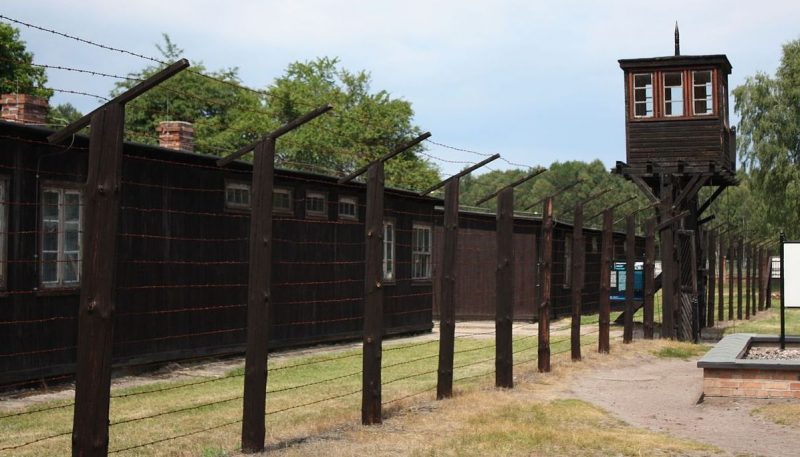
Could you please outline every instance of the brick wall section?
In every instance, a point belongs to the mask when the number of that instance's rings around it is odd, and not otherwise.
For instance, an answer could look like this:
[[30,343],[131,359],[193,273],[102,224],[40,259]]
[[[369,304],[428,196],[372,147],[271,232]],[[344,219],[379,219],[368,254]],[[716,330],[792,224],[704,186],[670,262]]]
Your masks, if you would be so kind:
[[800,399],[800,370],[777,370],[731,369],[718,369],[704,368],[704,386],[703,391],[706,396],[731,397],[769,398],[791,398]]
[[159,146],[166,148],[191,152],[193,151],[194,137],[194,131],[192,123],[181,121],[162,121],[157,128],[159,136]]
[[22,94],[2,94],[0,97],[0,117],[2,120],[27,124],[45,124],[47,120],[49,105],[46,99],[30,95]]

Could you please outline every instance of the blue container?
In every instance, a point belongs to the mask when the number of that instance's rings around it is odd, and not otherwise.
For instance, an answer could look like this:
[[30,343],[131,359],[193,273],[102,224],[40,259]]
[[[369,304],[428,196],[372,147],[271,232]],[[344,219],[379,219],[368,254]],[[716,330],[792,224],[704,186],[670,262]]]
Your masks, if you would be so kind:
[[[625,262],[614,261],[611,267],[610,296],[610,301],[625,302],[626,278],[627,274]],[[634,300],[643,300],[643,262],[635,262],[634,267]]]

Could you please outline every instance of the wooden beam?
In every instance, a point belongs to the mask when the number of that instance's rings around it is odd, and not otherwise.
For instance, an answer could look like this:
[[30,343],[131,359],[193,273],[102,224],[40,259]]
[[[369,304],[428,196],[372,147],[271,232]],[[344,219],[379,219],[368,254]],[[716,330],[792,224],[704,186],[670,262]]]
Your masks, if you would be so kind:
[[708,272],[707,317],[706,324],[709,328],[715,326],[715,321],[714,317],[715,313],[716,277],[716,254],[717,248],[716,235],[716,231],[708,231]]
[[724,289],[725,269],[726,261],[725,263],[726,253],[724,247],[723,239],[719,232],[715,232],[715,237],[717,241],[718,251],[718,274],[719,278],[718,291],[718,308],[717,321],[721,323],[724,319]]
[[267,138],[256,146],[253,163],[251,215],[250,222],[247,318],[247,347],[246,351],[243,404],[243,416],[241,442],[243,452],[248,453],[264,451],[266,426],[265,421],[267,382],[267,368],[269,331],[269,310],[271,301],[272,251],[272,216],[274,173],[275,139]]
[[383,163],[398,155],[415,146],[431,136],[431,132],[426,132],[421,135],[407,142],[400,145],[392,151],[363,166],[346,176],[338,180],[338,184],[343,184],[351,181],[367,171],[370,167],[376,163]]
[[677,219],[672,216],[672,199],[673,193],[672,182],[674,178],[668,176],[666,182],[662,181],[663,188],[661,193],[663,197],[660,212],[661,223],[656,226],[656,231],[660,233],[660,238],[662,262],[662,316],[661,339],[671,339],[675,337],[675,329],[673,311],[675,304],[675,259],[674,232],[672,226]]
[[90,124],[93,119],[95,114],[109,106],[114,105],[118,105],[124,108],[124,105],[134,99],[168,79],[189,66],[188,60],[184,59],[180,60],[168,66],[162,70],[109,101],[91,112],[72,122],[63,128],[51,134],[47,138],[48,142],[55,144],[60,143]]
[[513,213],[514,203],[514,188],[508,185],[498,193],[496,242],[497,249],[496,290],[496,387],[513,388],[513,340],[512,329],[513,319],[514,285]]
[[633,342],[633,324],[634,302],[635,255],[636,221],[635,214],[629,214],[626,219],[626,273],[625,310],[623,339],[623,343],[626,344]]
[[[599,212],[594,214],[585,220],[588,222],[596,218],[601,215],[604,215],[606,210],[613,210],[620,206],[633,200],[637,197],[635,196],[630,196],[630,197],[622,201],[616,203]],[[612,223],[613,226],[613,220]]]
[[385,184],[384,171],[384,161],[378,161],[369,166],[367,178],[367,212],[365,222],[366,252],[365,267],[364,329],[363,342],[362,408],[362,425],[378,424],[382,422],[381,395],[381,368],[384,309],[383,278],[383,244],[384,188]]
[[728,268],[729,279],[728,312],[728,320],[734,321],[734,269],[735,261],[734,256],[735,242],[733,238],[729,237],[727,246],[729,269]]
[[744,250],[744,239],[738,239],[736,244],[737,270],[737,317],[739,320],[743,320],[743,272]]
[[670,217],[659,224],[656,228],[657,231],[660,232],[665,230],[672,225],[685,217],[689,216],[689,211],[685,211],[671,217]]
[[698,217],[703,214],[703,213],[720,195],[728,186],[726,185],[719,185],[712,194],[706,201],[702,203],[697,212]]
[[698,227],[703,225],[716,219],[716,215],[713,215],[713,214],[709,216],[704,218],[697,221],[697,225]]
[[118,102],[102,106],[92,113],[88,160],[88,173],[83,200],[83,212],[85,219],[83,234],[84,255],[82,261],[80,301],[78,311],[78,326],[75,403],[73,419],[72,451],[75,456],[106,456],[108,452],[108,440],[109,412],[116,282],[117,276],[117,232],[119,217],[123,148],[124,106]]
[[573,361],[577,361],[581,360],[581,336],[580,332],[582,313],[582,296],[584,284],[585,244],[583,233],[583,206],[582,202],[577,202],[574,211],[572,242],[571,276],[571,297],[572,305],[571,328],[571,357]]
[[217,160],[216,164],[221,167],[226,165],[253,150],[256,146],[269,139],[276,139],[292,130],[297,128],[324,114],[333,109],[332,105],[326,104],[311,111],[285,124],[273,131],[265,135],[260,139],[239,149],[235,152]]
[[612,261],[613,249],[613,209],[606,209],[603,214],[603,221],[601,251],[599,299],[599,323],[598,352],[603,353],[610,353],[610,270]]
[[709,176],[705,174],[699,174],[693,176],[678,196],[673,204],[673,208],[677,209],[686,201],[690,201],[704,185],[709,178]]
[[419,193],[420,196],[425,196],[438,189],[445,186],[448,183],[454,180],[460,180],[461,177],[465,176],[478,169],[499,158],[500,158],[500,154],[495,154],[490,157],[469,167],[454,175],[442,181]]
[[550,372],[551,368],[550,357],[550,332],[549,310],[551,303],[552,279],[553,247],[553,230],[554,226],[553,215],[553,198],[546,198],[543,204],[542,221],[542,297],[538,307],[538,368],[539,372]]
[[523,211],[534,207],[543,203],[545,199],[550,197],[554,198],[571,189],[584,181],[581,179],[577,179],[579,180],[574,181],[569,184],[558,189],[553,193],[538,200],[523,208]]
[[512,189],[543,173],[548,170],[545,168],[540,168],[520,178],[488,195],[476,202],[475,207],[497,196],[504,190],[508,188]]
[[653,339],[654,335],[654,313],[655,279],[654,275],[655,267],[655,235],[656,217],[647,219],[645,226],[645,244],[644,279],[643,325],[644,339]]
[[636,175],[626,175],[630,180],[634,182],[637,186],[645,195],[651,203],[659,203],[660,199],[653,193],[650,187],[644,181],[640,176]]
[[440,274],[440,323],[439,356],[437,384],[437,399],[452,398],[454,351],[455,321],[456,260],[457,254],[459,190],[459,178],[457,177],[446,183],[444,197],[443,246],[443,254]]

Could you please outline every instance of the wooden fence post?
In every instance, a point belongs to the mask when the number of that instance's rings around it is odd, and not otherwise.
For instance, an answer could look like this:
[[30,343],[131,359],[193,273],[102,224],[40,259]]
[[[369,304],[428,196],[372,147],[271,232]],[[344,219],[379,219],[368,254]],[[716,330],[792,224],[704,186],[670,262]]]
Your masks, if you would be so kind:
[[458,230],[459,179],[455,178],[446,184],[444,196],[443,247],[440,294],[440,333],[439,356],[437,387],[437,400],[452,397],[454,352],[455,310],[456,257]]
[[716,283],[717,244],[716,239],[716,230],[712,230],[708,232],[708,278],[707,311],[707,327],[714,327],[715,323],[715,310]]
[[742,247],[741,247],[744,279],[743,277],[745,289],[743,289],[745,304],[745,318],[749,320],[752,314],[751,309],[750,288],[751,290],[750,267],[752,261],[748,247],[748,243],[742,242]]
[[549,197],[544,200],[542,218],[542,256],[543,260],[542,265],[542,298],[538,310],[538,368],[539,372],[548,372],[551,370],[550,355],[550,334],[549,309],[551,305],[552,277],[553,247],[553,198]]
[[384,161],[377,161],[369,166],[367,173],[367,207],[365,224],[366,248],[364,318],[362,396],[362,425],[378,424],[382,422],[381,387],[381,370],[384,298],[382,285],[383,281],[383,256],[384,228],[383,224],[384,204]]
[[83,202],[84,206],[85,227],[83,236],[84,256],[82,263],[80,304],[78,312],[78,333],[75,400],[72,441],[72,456],[107,456],[109,439],[108,435],[113,336],[113,314],[115,305],[117,229],[119,220],[121,173],[123,150],[124,106],[118,103],[111,103],[97,110],[91,117],[91,125],[88,162],[88,173]]
[[577,361],[581,360],[581,337],[580,333],[582,310],[582,296],[584,283],[585,243],[583,235],[583,204],[579,201],[575,206],[573,218],[573,234],[572,238],[573,244],[572,250],[571,273],[571,297],[572,305],[571,328],[571,357],[573,361]]
[[723,237],[719,233],[718,240],[718,274],[719,278],[718,285],[718,311],[717,318],[718,322],[722,322],[725,316],[724,309],[725,304],[724,295],[725,264],[726,254],[724,247]]
[[633,326],[635,273],[635,253],[636,219],[635,214],[629,214],[626,218],[626,279],[625,283],[626,287],[625,296],[625,312],[623,336],[623,343],[628,344],[632,342],[633,338]]
[[764,264],[765,277],[764,281],[765,287],[764,293],[765,299],[765,309],[772,308],[772,253],[771,248],[767,248],[765,251],[765,266]]
[[737,297],[737,319],[742,320],[743,318],[743,280],[744,244],[743,239],[739,238],[736,242],[737,273],[736,275]]
[[728,274],[729,279],[728,290],[728,320],[734,321],[734,303],[735,299],[734,294],[734,279],[735,261],[734,256],[735,242],[732,234],[730,234],[728,242],[728,263],[729,267]]
[[599,318],[598,352],[603,353],[610,353],[610,271],[612,259],[613,241],[613,210],[605,210],[603,213],[603,224],[601,250],[600,277]]
[[757,290],[758,296],[758,309],[763,312],[764,308],[764,250],[762,246],[759,246],[757,256],[757,271],[758,286]]
[[247,321],[247,341],[243,400],[242,451],[247,453],[260,452],[264,449],[266,428],[265,421],[269,327],[269,311],[271,299],[272,215],[274,171],[275,139],[269,138],[258,144],[253,152],[252,195],[250,227]]
[[[660,240],[662,263],[662,314],[661,337],[665,339],[671,339],[675,337],[675,331],[674,310],[677,305],[675,285],[675,279],[677,275],[674,254],[675,248],[674,243],[675,239],[672,223],[661,229],[660,233]],[[662,193],[662,203],[659,210],[662,224],[667,221],[672,217],[672,193],[673,187],[670,179],[669,184],[664,186]]]
[[514,293],[513,215],[514,199],[514,189],[509,187],[501,190],[497,197],[497,236],[496,305],[496,387],[513,388],[513,337],[512,332]]
[[645,339],[653,339],[654,335],[654,310],[655,282],[655,236],[656,218],[649,218],[646,222],[645,258],[644,265],[644,276],[643,331]]
[[751,301],[751,312],[753,316],[757,315],[758,310],[757,305],[756,286],[757,288],[756,269],[756,262],[757,264],[755,246],[752,241],[749,245],[748,278],[748,293],[749,301]]

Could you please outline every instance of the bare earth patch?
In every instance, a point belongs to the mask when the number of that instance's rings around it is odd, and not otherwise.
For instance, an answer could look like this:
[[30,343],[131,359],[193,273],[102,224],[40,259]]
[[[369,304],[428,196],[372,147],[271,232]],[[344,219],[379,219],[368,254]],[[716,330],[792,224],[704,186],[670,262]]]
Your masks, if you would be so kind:
[[696,360],[650,359],[637,362],[623,361],[604,367],[578,379],[570,388],[569,394],[602,407],[633,426],[662,432],[711,444],[735,455],[778,456],[796,456],[800,447],[800,433],[795,429],[773,423],[756,414],[751,414],[754,409],[782,402],[773,400],[711,398],[698,404],[702,391],[702,370],[696,367]]

